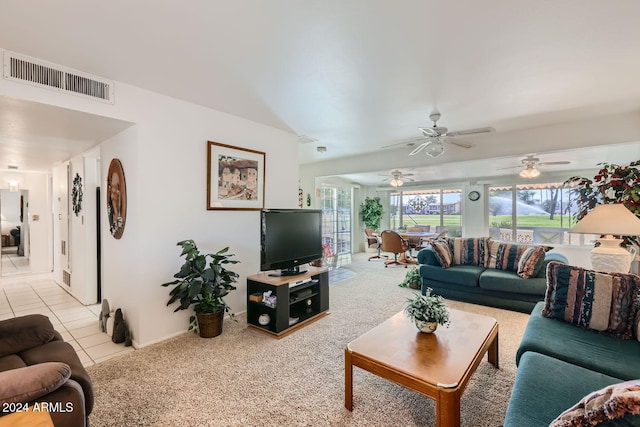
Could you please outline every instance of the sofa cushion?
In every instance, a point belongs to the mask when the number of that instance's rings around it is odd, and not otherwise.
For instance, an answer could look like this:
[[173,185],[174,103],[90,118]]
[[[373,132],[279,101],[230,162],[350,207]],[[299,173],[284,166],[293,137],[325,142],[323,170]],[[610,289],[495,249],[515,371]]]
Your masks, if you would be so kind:
[[452,264],[452,254],[448,242],[441,240],[436,240],[430,243],[434,254],[436,258],[443,268],[449,268]]
[[6,356],[0,357],[0,372],[8,370],[27,366],[25,362],[16,354],[12,354]]
[[69,366],[63,363],[55,362],[49,362],[0,372],[0,403],[26,403],[39,398],[55,390],[68,380],[71,374],[71,370]]
[[481,238],[449,238],[448,240],[453,256],[453,264],[466,265],[473,265],[482,267],[486,266],[488,259],[490,238],[483,237]]
[[596,330],[619,338],[628,339],[632,337],[634,320],[638,307],[638,292],[640,288],[640,277],[630,274],[598,272],[555,262],[551,262],[547,268],[547,290],[545,296],[545,304],[542,314],[547,317],[551,317],[563,320],[579,327]]
[[530,246],[523,251],[517,263],[517,275],[524,279],[535,276],[540,271],[544,259],[545,251],[543,247],[537,246]]
[[0,357],[16,353],[51,341],[55,336],[55,331],[48,317],[37,314],[33,314],[4,320],[0,322]]
[[528,352],[536,352],[558,359],[623,380],[640,379],[640,342],[633,340],[624,340],[590,330],[578,328],[562,320],[544,317],[541,313],[545,302],[539,302],[532,311],[516,355],[516,364]]
[[633,380],[607,386],[601,389],[588,394],[572,407],[565,411],[551,423],[549,427],[571,427],[587,425],[591,426],[598,425],[606,421],[622,419],[629,422],[635,421],[631,425],[640,425],[640,380]]
[[500,291],[525,294],[530,295],[539,295],[540,299],[543,299],[547,286],[546,279],[536,278],[523,279],[513,272],[493,269],[486,269],[479,278],[479,287],[483,289],[488,289],[496,291]]
[[[619,379],[596,372],[544,355],[533,352],[528,352],[523,355],[518,368],[516,377],[505,417],[504,427],[535,427],[546,426],[565,410],[587,394],[593,391],[612,384],[618,383]],[[570,387],[562,386],[571,383]]]
[[420,276],[428,282],[430,280],[449,283],[471,287],[477,287],[479,278],[484,269],[483,267],[468,265],[453,265],[446,269],[429,265],[420,265]]

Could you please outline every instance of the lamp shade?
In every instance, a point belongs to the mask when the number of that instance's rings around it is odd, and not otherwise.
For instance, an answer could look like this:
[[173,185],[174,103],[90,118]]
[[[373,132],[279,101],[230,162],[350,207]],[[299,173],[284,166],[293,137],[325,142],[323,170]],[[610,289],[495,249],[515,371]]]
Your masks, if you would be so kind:
[[569,231],[573,233],[611,235],[627,236],[632,235],[640,235],[640,219],[622,204],[605,204],[597,206],[584,217],[572,228]]

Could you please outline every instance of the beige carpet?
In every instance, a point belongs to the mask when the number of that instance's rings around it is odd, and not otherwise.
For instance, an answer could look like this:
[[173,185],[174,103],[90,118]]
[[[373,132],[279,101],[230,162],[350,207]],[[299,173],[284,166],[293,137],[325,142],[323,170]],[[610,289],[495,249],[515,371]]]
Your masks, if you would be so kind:
[[[92,427],[109,426],[434,426],[435,403],[426,397],[354,367],[354,412],[344,409],[344,349],[347,343],[401,310],[406,299],[417,291],[398,287],[407,270],[401,267],[384,268],[380,261],[367,262],[364,254],[356,254],[350,269],[357,273],[355,277],[330,286],[330,315],[280,340],[246,327],[245,317],[241,315],[238,323],[225,320],[223,335],[212,339],[202,339],[190,333],[90,367],[89,372],[94,383],[96,404],[90,419]],[[524,314],[450,301],[451,307],[492,316],[499,321],[500,370],[496,370],[484,358],[462,397],[462,426],[501,426],[516,371],[514,359],[528,316]]]

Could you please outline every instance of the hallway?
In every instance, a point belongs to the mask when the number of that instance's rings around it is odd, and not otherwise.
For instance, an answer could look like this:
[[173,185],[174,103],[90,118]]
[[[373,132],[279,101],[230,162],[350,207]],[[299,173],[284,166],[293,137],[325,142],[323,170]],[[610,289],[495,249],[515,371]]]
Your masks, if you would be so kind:
[[126,347],[122,344],[114,344],[106,333],[100,332],[98,324],[98,319],[100,308],[99,304],[84,306],[60,286],[51,279],[49,275],[20,275],[22,276],[5,277],[0,279],[0,320],[31,314],[42,314],[49,317],[54,327],[62,336],[64,340],[72,345],[85,367],[92,365],[129,352],[134,351],[133,347]]

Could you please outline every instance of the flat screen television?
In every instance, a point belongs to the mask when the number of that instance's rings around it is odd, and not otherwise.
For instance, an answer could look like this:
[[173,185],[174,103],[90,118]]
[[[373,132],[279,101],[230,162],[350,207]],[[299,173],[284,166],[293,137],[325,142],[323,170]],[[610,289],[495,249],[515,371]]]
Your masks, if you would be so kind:
[[261,214],[261,258],[260,263],[262,271],[280,270],[270,274],[284,276],[303,274],[307,272],[299,270],[301,265],[322,258],[322,211],[309,209],[262,209]]

